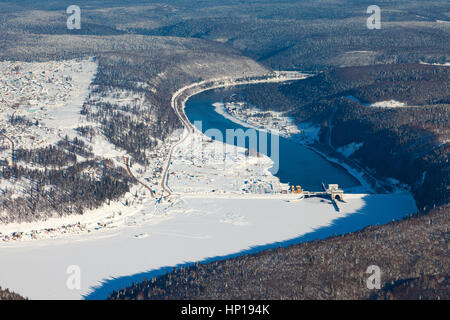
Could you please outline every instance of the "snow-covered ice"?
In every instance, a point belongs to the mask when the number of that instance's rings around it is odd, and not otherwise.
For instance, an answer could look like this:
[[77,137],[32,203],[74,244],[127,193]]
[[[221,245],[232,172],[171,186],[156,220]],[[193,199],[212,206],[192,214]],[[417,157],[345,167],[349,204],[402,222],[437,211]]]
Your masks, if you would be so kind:
[[[266,197],[260,195],[208,196],[186,196],[165,208],[155,209],[155,205],[149,202],[140,210],[141,223],[97,233],[74,236],[69,238],[5,244],[0,245],[0,256],[1,266],[0,281],[2,285],[33,299],[78,299],[91,292],[90,298],[105,298],[108,292],[131,284],[133,280],[141,280],[165,271],[167,267],[247,252],[252,252],[279,245],[315,239],[358,230],[368,225],[387,223],[416,211],[414,200],[407,194],[391,194],[387,195],[349,195],[344,203],[339,203],[340,212],[336,212],[334,208],[327,200],[311,199],[295,202],[287,201],[291,195]],[[71,265],[79,266],[81,271],[81,290],[71,290],[65,285],[70,275],[67,270]]]

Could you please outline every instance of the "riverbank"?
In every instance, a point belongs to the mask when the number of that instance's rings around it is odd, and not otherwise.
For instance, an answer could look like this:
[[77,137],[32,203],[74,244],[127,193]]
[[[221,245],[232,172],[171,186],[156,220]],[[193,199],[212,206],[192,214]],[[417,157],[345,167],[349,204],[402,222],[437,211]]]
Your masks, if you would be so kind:
[[230,103],[224,103],[218,102],[213,104],[216,112],[231,121],[247,128],[263,131],[275,131],[281,136],[294,142],[305,146],[327,160],[343,168],[350,174],[358,180],[363,189],[359,188],[352,188],[345,191],[350,192],[388,193],[390,192],[409,193],[409,191],[404,185],[394,185],[387,181],[381,181],[369,173],[357,163],[344,155],[344,154],[324,145],[319,142],[319,138],[320,126],[309,123],[295,123],[294,119],[284,116],[282,112],[262,111],[255,107],[243,108],[246,102]]
[[[247,128],[268,132],[269,131],[277,132],[282,137],[304,146],[318,154],[325,159],[345,169],[350,174],[359,181],[362,187],[347,188],[345,192],[365,192],[374,193],[380,189],[376,187],[376,182],[365,175],[363,171],[357,169],[349,164],[348,159],[327,149],[319,143],[319,137],[320,127],[309,123],[305,123],[295,124],[294,120],[285,116],[280,112],[275,113],[271,112],[266,112],[262,114],[255,108],[250,109],[250,117],[249,112],[241,108],[236,108],[235,104],[231,103],[225,104],[219,102],[214,104],[215,111],[227,119]],[[268,119],[267,114],[275,116],[275,119]],[[250,118],[250,123],[245,122]],[[231,108],[234,112],[230,112]]]

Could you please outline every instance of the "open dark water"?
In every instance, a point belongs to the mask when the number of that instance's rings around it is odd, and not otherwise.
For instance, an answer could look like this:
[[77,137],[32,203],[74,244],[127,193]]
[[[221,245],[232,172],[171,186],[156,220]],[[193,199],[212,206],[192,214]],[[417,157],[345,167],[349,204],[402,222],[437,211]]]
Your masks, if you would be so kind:
[[[305,190],[314,191],[322,190],[322,182],[326,183],[337,183],[344,189],[358,186],[361,184],[342,167],[329,161],[310,149],[290,139],[279,137],[279,148],[278,156],[271,155],[272,148],[272,138],[270,134],[267,135],[267,150],[257,148],[258,151],[272,157],[275,162],[274,166],[271,170],[274,175],[278,177],[282,183],[288,183],[302,186]],[[226,136],[226,129],[240,129],[245,130],[249,129],[227,119],[215,111],[214,103],[223,101],[224,97],[232,95],[232,88],[224,90],[211,90],[200,93],[190,98],[186,103],[185,113],[191,122],[202,121],[201,130],[208,135],[207,130],[213,128],[220,130],[225,138]],[[258,146],[261,132],[258,131]],[[239,145],[236,138],[234,144]],[[248,138],[246,141],[246,147],[248,147]]]

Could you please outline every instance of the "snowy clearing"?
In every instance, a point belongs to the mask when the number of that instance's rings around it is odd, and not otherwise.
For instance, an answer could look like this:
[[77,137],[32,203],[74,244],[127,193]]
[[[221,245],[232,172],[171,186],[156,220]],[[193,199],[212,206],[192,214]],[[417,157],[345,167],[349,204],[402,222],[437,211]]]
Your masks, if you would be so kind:
[[337,151],[343,154],[344,156],[349,157],[352,155],[361,148],[364,144],[363,142],[359,143],[354,142],[349,144],[338,148]]
[[[436,63],[428,63],[421,61],[420,60],[420,64],[430,65],[437,66],[450,66],[450,62],[446,62],[442,64]],[[449,23],[450,23],[450,22],[444,21],[441,22]]]
[[412,107],[410,106],[409,106],[405,103],[399,101],[393,100],[389,100],[387,101],[383,101],[377,102],[370,104],[370,107],[390,108],[395,108]]
[[406,104],[406,103],[398,101],[391,99],[393,100],[380,101],[372,103],[365,103],[361,101],[357,98],[353,96],[346,96],[347,99],[357,102],[361,105],[367,107],[391,108],[397,108],[414,107],[418,107],[416,106],[411,106]]

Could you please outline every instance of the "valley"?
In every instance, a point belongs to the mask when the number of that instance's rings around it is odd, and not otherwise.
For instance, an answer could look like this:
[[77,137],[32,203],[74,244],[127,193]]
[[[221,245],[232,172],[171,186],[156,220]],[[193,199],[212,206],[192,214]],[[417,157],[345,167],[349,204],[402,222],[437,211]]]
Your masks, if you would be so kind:
[[[304,1],[235,0],[194,2],[186,0],[148,1],[115,1],[79,0],[81,28],[69,28],[67,4],[60,1],[5,1],[0,4],[0,299],[182,299],[448,299],[448,258],[450,78],[450,15],[447,1],[379,1],[381,29],[368,28],[370,0]],[[383,271],[379,290],[370,290],[365,284],[367,266],[376,265]],[[79,270],[79,286],[73,287],[74,271]]]

